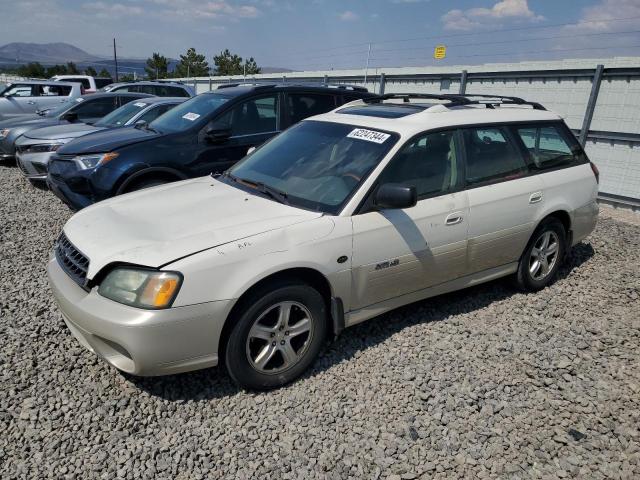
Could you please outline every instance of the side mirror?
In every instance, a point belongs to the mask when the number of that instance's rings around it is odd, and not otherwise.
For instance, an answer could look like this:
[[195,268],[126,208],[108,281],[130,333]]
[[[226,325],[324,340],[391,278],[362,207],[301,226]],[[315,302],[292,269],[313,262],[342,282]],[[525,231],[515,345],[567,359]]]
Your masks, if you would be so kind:
[[374,200],[375,206],[381,209],[400,209],[411,208],[417,204],[417,194],[416,187],[412,186],[406,186],[401,184],[387,183],[380,186],[376,192]]
[[222,144],[226,142],[231,136],[231,129],[210,129],[205,132],[205,137],[210,143],[217,144]]
[[78,121],[78,114],[73,112],[67,112],[62,116],[62,120],[69,121],[67,122],[73,123],[77,121]]
[[139,120],[135,122],[134,126],[137,128],[144,128],[147,124],[148,123],[144,120]]

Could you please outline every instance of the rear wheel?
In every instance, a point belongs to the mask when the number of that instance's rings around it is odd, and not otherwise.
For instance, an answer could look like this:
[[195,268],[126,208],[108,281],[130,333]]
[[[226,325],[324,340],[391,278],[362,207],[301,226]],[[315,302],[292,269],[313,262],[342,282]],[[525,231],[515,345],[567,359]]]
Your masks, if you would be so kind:
[[226,346],[225,359],[227,370],[234,381],[243,388],[262,390],[283,386],[302,374],[310,365],[319,353],[326,335],[327,315],[325,303],[320,293],[309,285],[286,281],[258,291],[244,302],[244,305],[236,316],[236,323],[230,335]]
[[556,275],[566,250],[566,232],[562,223],[553,217],[543,221],[537,228],[520,260],[516,277],[517,284],[522,289],[528,291],[538,291],[551,283]]

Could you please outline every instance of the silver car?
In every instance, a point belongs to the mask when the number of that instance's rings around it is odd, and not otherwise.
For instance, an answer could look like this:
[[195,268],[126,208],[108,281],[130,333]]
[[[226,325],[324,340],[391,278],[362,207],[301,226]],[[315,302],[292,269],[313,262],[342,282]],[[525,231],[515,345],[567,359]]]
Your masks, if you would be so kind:
[[23,174],[33,183],[45,182],[47,175],[47,166],[50,158],[57,149],[75,138],[102,130],[140,124],[147,124],[177,105],[184,102],[187,98],[155,97],[149,97],[130,102],[107,115],[93,125],[80,123],[59,125],[36,129],[29,131],[18,138],[15,143],[16,149],[16,160]]
[[43,110],[55,107],[62,103],[68,102],[82,95],[80,83],[31,80],[26,80],[7,84],[0,92],[0,120],[5,120],[12,117],[27,114],[32,114],[39,110]]
[[88,124],[94,123],[121,106],[135,100],[146,98],[151,96],[141,93],[99,93],[79,97],[72,101],[64,103],[46,111],[40,111],[36,114],[17,116],[5,121],[0,121],[0,159],[9,160],[15,157],[15,143],[17,139],[28,131],[48,126],[83,123]]

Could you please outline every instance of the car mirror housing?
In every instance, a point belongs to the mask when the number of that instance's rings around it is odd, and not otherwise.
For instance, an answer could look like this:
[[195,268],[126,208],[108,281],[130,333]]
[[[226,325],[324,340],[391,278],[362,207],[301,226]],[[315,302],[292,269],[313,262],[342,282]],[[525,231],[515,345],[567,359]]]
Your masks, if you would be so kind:
[[78,121],[78,114],[73,112],[67,112],[69,113],[65,113],[62,117],[62,119],[71,123]]
[[417,204],[417,191],[415,186],[408,186],[400,184],[390,183],[380,185],[376,192],[374,202],[375,206],[381,209],[400,209],[411,208]]
[[226,142],[231,136],[231,129],[210,129],[205,132],[205,137],[210,143],[217,144],[222,144]]

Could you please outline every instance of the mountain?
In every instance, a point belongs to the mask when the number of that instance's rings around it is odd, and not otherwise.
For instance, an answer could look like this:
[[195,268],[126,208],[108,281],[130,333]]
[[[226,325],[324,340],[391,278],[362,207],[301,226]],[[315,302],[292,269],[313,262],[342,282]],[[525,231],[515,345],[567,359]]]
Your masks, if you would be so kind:
[[50,43],[46,44],[26,43],[15,42],[0,47],[0,60],[4,63],[8,61],[15,63],[39,62],[45,64],[52,64],[72,62],[76,63],[96,61],[101,59],[100,57],[90,54],[79,48],[67,43]]

